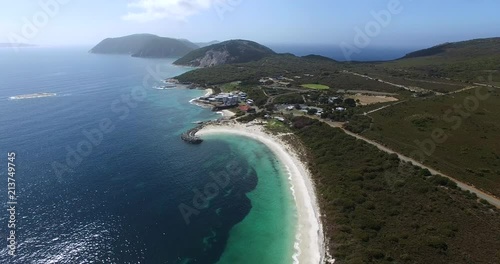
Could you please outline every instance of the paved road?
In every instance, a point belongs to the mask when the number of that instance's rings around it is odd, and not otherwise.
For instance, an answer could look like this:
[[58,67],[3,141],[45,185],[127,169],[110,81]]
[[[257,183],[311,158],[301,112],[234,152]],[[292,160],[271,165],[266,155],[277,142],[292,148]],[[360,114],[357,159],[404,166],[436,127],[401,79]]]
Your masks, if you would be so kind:
[[417,166],[428,169],[432,174],[438,174],[447,178],[455,182],[460,189],[469,191],[476,194],[478,197],[487,201],[491,204],[500,209],[500,199],[490,194],[484,192],[475,187],[458,180],[423,164],[402,154],[388,148],[374,141],[354,133],[347,130],[342,127],[342,123],[336,122],[331,122],[319,119],[333,127],[342,129],[346,134],[350,135],[366,142],[377,147],[378,148],[383,151],[392,154],[396,154],[401,160],[409,162]]

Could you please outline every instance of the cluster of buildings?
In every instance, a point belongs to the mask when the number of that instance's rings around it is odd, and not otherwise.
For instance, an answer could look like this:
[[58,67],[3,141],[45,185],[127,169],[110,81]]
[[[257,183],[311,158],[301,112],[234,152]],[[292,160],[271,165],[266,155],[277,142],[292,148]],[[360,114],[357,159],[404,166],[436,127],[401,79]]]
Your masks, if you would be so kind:
[[202,103],[211,105],[218,108],[230,108],[238,106],[242,103],[249,105],[253,105],[253,100],[247,98],[248,96],[246,93],[237,91],[233,91],[235,92],[225,93],[214,94],[207,96],[198,97],[198,101]]
[[277,108],[280,110],[286,109],[288,111],[299,111],[305,113],[306,115],[309,111],[310,110],[314,109],[315,111],[315,115],[321,116],[321,115],[324,111],[322,108],[309,106],[303,104],[300,104],[296,105],[283,105]]
[[[306,114],[311,110],[315,110],[315,115],[320,116],[324,113],[324,109],[319,107],[308,106],[303,104],[298,104],[300,105],[284,105],[278,106],[278,110],[283,111],[283,110],[290,111],[298,111],[302,112]],[[342,112],[347,111],[347,108],[338,106],[340,107],[335,107],[333,110],[337,112]]]

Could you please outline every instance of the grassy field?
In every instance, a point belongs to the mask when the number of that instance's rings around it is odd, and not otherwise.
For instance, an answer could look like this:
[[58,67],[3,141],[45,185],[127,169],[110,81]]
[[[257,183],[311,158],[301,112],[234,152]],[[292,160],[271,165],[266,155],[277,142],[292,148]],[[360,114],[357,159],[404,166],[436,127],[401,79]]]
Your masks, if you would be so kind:
[[491,89],[486,98],[478,98],[478,91],[483,95],[486,91],[486,87],[480,90],[475,89],[455,94],[426,99],[413,100],[382,110],[371,115],[374,121],[372,128],[364,132],[364,135],[383,143],[391,148],[413,157],[442,172],[494,194],[500,197],[500,89]]
[[[315,183],[322,214],[326,238],[332,254],[336,259],[336,263],[430,263],[434,264],[457,263],[500,263],[500,212],[489,205],[479,203],[474,195],[460,190],[451,182],[441,177],[431,176],[424,170],[401,161],[395,156],[380,151],[375,147],[348,135],[323,123],[304,118],[295,118],[294,128],[300,140],[295,146],[305,146],[301,153],[306,154]],[[289,141],[294,144],[292,137]]]
[[277,120],[272,119],[270,120],[269,120],[265,127],[271,132],[274,134],[281,133],[290,133],[291,131],[289,127],[287,126],[282,122]]
[[300,86],[302,86],[302,87],[311,89],[322,90],[327,90],[331,88],[325,85],[317,84],[304,84]]
[[221,92],[225,92],[226,93],[238,90],[239,88],[240,82],[236,81],[234,82],[232,82],[220,85],[219,87],[221,90]]

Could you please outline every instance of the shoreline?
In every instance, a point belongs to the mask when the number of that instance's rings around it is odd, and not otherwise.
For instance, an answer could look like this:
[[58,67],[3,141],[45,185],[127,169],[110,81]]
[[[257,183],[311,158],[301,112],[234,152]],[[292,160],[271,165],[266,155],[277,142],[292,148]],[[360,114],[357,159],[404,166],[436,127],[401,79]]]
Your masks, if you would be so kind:
[[[194,98],[189,101],[190,103],[198,106],[204,108],[210,108],[210,109],[214,106],[207,104],[203,104],[205,103],[198,102],[198,100],[200,97],[196,98]],[[236,115],[237,114],[229,110],[222,110],[215,113],[222,115],[221,116],[224,118],[230,118]],[[204,97],[208,97],[214,94],[214,90],[209,88],[204,90],[206,92],[204,96]]]
[[236,115],[235,113],[229,110],[222,110],[215,113],[221,114],[223,118],[230,118]]
[[214,94],[214,90],[209,88],[210,89],[205,89],[206,94],[203,96],[208,97]]
[[197,137],[210,134],[231,134],[243,136],[256,140],[266,145],[277,157],[282,165],[289,173],[287,180],[291,186],[291,191],[295,201],[297,216],[297,222],[296,231],[294,235],[295,239],[293,246],[294,252],[292,258],[294,263],[323,263],[326,256],[326,246],[323,234],[322,223],[320,217],[320,210],[315,191],[313,181],[308,169],[307,165],[302,162],[296,152],[292,147],[277,136],[269,134],[264,131],[262,126],[256,125],[247,126],[246,125],[233,122],[220,125],[208,125],[196,133]]
[[[213,107],[207,104],[203,104],[197,101],[201,98],[199,97],[197,97],[190,100],[189,103],[203,108],[211,108]],[[213,94],[214,93],[213,89],[205,89],[205,93],[204,97],[207,97]],[[201,97],[203,97],[202,95]]]

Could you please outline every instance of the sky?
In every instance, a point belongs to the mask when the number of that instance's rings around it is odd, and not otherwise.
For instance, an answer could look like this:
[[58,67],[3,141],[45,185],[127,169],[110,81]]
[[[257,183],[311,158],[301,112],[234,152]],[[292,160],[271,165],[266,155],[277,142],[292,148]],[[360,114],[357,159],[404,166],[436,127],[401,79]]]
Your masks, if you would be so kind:
[[121,36],[138,33],[150,33],[167,37],[188,39],[194,42],[205,42],[214,40],[247,39],[264,44],[314,44],[343,46],[349,48],[363,46],[367,43],[372,47],[411,48],[420,48],[448,42],[479,38],[500,36],[500,1],[496,0],[282,0],[18,0],[14,1],[0,0],[2,4],[0,12],[0,42],[26,42],[39,45],[95,45],[104,38]]

